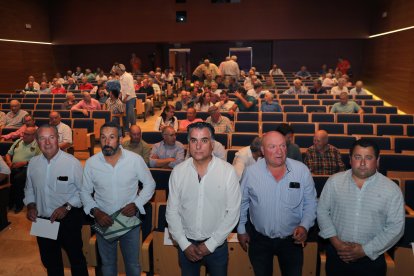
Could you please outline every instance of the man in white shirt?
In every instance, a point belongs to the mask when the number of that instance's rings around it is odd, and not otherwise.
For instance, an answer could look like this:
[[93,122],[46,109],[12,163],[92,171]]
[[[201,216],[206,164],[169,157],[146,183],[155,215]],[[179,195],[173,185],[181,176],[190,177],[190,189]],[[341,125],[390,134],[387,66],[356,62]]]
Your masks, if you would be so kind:
[[232,166],[226,162],[212,155],[214,138],[214,129],[208,123],[196,123],[189,126],[188,135],[189,150],[192,157],[175,167],[171,175],[169,185],[169,196],[167,205],[166,216],[170,233],[179,246],[179,261],[183,275],[199,275],[200,267],[203,262],[209,271],[210,275],[227,275],[228,252],[226,238],[238,222],[241,196],[237,176]]
[[334,95],[339,95],[344,92],[348,93],[349,92],[347,87],[345,86],[346,82],[346,79],[342,78],[338,79],[338,85],[333,87],[331,90],[331,94]]
[[67,125],[61,122],[61,116],[59,112],[53,111],[49,114],[49,124],[56,127],[58,131],[59,137],[59,147],[61,150],[65,150],[70,147],[72,146],[72,132],[71,128]]
[[233,161],[233,167],[235,168],[237,176],[238,176],[239,180],[241,179],[245,168],[257,162],[257,160],[258,160],[263,157],[263,155],[261,149],[261,140],[263,140],[259,137],[255,137],[257,138],[254,138],[250,145],[239,150],[235,155],[235,157]]
[[40,87],[39,83],[35,81],[35,80],[34,76],[30,76],[28,77],[28,81],[25,85],[25,90],[29,88],[29,83],[32,83],[33,84],[33,88],[37,91],[39,91]]
[[27,177],[24,202],[27,207],[27,219],[35,223],[38,217],[50,220],[52,223],[56,221],[60,223],[58,235],[56,240],[41,237],[37,237],[37,241],[43,265],[46,267],[48,275],[64,275],[64,270],[61,249],[65,249],[71,264],[71,271],[72,275],[88,275],[86,261],[82,251],[82,237],[81,233],[82,223],[82,212],[81,208],[82,204],[79,195],[80,188],[82,181],[82,167],[79,161],[75,157],[60,150],[58,144],[58,140],[59,136],[56,127],[49,125],[45,125],[38,128],[36,135],[36,139],[42,154],[34,157],[29,163],[27,171]]
[[363,83],[362,81],[358,81],[355,83],[355,87],[350,90],[350,95],[367,95],[367,93],[365,89],[363,87]]
[[226,61],[219,66],[221,67],[220,69],[223,76],[228,77],[234,77],[236,80],[239,79],[240,74],[240,70],[237,61],[237,57],[233,55],[233,56],[230,57],[230,60]]
[[126,71],[124,64],[120,64],[115,67],[116,73],[121,77],[119,79],[121,87],[121,97],[122,101],[126,104],[126,115],[124,118],[124,127],[125,131],[129,131],[130,124],[135,126],[136,122],[135,108],[136,104],[136,97],[134,85],[134,81],[132,75]]
[[[80,194],[85,213],[93,215],[97,224],[103,227],[110,227],[113,223],[112,214],[120,210],[124,216],[131,217],[136,216],[140,213],[145,214],[144,206],[151,198],[154,192],[155,187],[155,183],[147,166],[141,156],[131,151],[125,150],[120,145],[122,132],[118,125],[108,122],[103,125],[100,130],[100,140],[102,152],[96,154],[87,160],[85,165],[83,177],[83,183]],[[126,275],[140,275],[139,256],[139,231],[140,227],[138,226],[111,242],[107,240],[101,234],[97,233],[97,239],[99,252],[102,260],[102,269],[103,275],[117,275],[117,245],[119,241],[124,259]],[[143,187],[138,194],[140,180],[143,184]]]

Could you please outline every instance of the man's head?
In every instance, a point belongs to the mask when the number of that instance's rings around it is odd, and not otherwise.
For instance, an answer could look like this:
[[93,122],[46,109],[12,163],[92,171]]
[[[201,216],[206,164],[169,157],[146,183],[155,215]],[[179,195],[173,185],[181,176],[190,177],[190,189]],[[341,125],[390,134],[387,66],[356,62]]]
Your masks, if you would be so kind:
[[352,170],[353,176],[357,178],[362,180],[374,175],[379,165],[379,160],[380,150],[377,144],[371,140],[367,139],[360,139],[355,141],[353,145],[350,150],[350,163]]
[[24,123],[26,126],[27,127],[33,127],[35,126],[35,122],[33,118],[30,114],[28,114],[24,116]]
[[195,119],[196,119],[196,110],[193,108],[191,107],[187,109],[187,120],[191,122],[192,121]]
[[81,71],[81,67],[76,67],[76,72],[80,73]]
[[342,92],[340,95],[340,102],[342,105],[346,105],[348,103],[348,99],[349,97],[347,92]]
[[262,144],[261,149],[264,157],[268,166],[272,168],[277,168],[285,165],[287,154],[287,147],[285,137],[280,132],[276,131],[272,131],[265,134],[262,140]]
[[190,154],[195,161],[201,162],[210,160],[212,155],[214,144],[215,137],[214,128],[210,124],[203,122],[199,122],[191,124],[187,127],[188,133],[188,138],[187,136],[189,146],[189,150]]
[[75,82],[73,78],[69,78],[68,81],[69,86],[70,85],[74,84],[74,82]]
[[315,79],[313,82],[313,87],[316,89],[318,89],[322,87],[322,81],[319,79]]
[[137,125],[132,125],[130,128],[129,137],[130,135],[130,142],[136,144],[140,143],[142,137],[142,133],[141,128]]
[[247,94],[247,92],[245,88],[241,87],[240,87],[236,90],[244,97],[242,98],[246,98]]
[[120,75],[120,76],[125,73],[126,69],[124,65],[122,64],[117,64],[119,65],[115,66],[115,70],[116,74]]
[[305,72],[307,70],[306,66],[301,66],[300,71]]
[[263,157],[262,148],[261,150],[262,144],[262,139],[259,137],[255,137],[257,138],[254,138],[250,145],[250,149],[252,153],[254,160],[255,158],[256,162],[259,157]]
[[285,137],[286,141],[286,145],[288,145],[293,142],[294,131],[292,127],[288,124],[287,123],[283,123],[279,125],[279,127],[275,130],[280,133]]
[[237,56],[233,55],[229,58],[232,60],[236,62],[237,62]]
[[81,82],[82,80],[83,85],[84,84],[88,83],[88,78],[86,77],[82,77]]
[[67,92],[66,95],[66,100],[69,101],[74,101],[75,99],[75,97],[73,93],[71,92]]
[[269,91],[268,90],[265,94],[265,101],[269,103],[272,103],[273,101],[274,96],[273,93],[272,93]]
[[34,141],[35,137],[36,129],[35,127],[27,127],[24,132],[23,134],[23,138],[22,139],[24,143],[29,144]]
[[302,81],[299,79],[295,79],[293,82],[294,86],[296,89],[300,89],[302,86]]
[[220,111],[219,113],[218,107],[213,105],[214,106],[212,106],[208,109],[209,115],[210,115],[213,122],[216,123],[218,122],[221,116]]
[[273,64],[272,68],[273,70],[277,69],[277,65],[275,64]]
[[209,59],[206,59],[204,60],[204,64],[207,68],[210,64],[210,63]]
[[11,112],[15,113],[16,115],[19,111],[21,106],[19,101],[17,100],[14,100],[10,101],[10,108]]
[[328,143],[328,133],[324,130],[319,130],[315,133],[313,141],[314,146],[317,151],[323,151]]
[[43,81],[42,83],[41,81],[40,88],[41,89],[43,90],[48,88],[48,86],[47,82]]
[[121,138],[122,134],[122,130],[121,129],[118,125],[112,122],[106,122],[100,129],[100,140],[102,152],[104,156],[112,156],[116,154],[118,152]]
[[220,91],[220,101],[224,101],[222,102],[226,103],[228,102],[228,95],[226,91],[222,91],[221,93]]
[[59,150],[59,142],[58,144],[59,136],[58,131],[56,127],[52,125],[43,125],[37,129],[36,134],[35,136],[39,147],[45,157],[49,160],[53,158],[57,153]]
[[346,79],[344,78],[339,78],[338,81],[338,87],[343,88],[341,87],[345,86],[346,82]]
[[363,88],[363,82],[361,81],[357,81],[355,84],[355,88],[357,88],[359,90]]
[[262,82],[255,82],[253,86],[253,87],[256,92],[256,93],[260,93],[262,91],[263,87],[261,83]]
[[119,98],[119,95],[120,91],[116,89],[112,89],[114,90],[110,90],[109,95],[112,100],[115,100]]
[[59,125],[61,121],[61,117],[59,112],[53,111],[51,113],[50,111],[49,118],[49,124],[53,126],[55,126]]
[[34,76],[29,76],[28,78],[28,82],[35,82],[35,80]]
[[171,146],[175,145],[176,139],[176,133],[173,127],[169,126],[165,126],[167,127],[164,127],[161,134],[162,134],[163,140],[165,144]]
[[90,103],[91,101],[91,95],[87,92],[83,92],[82,96],[83,94],[83,99],[86,103]]

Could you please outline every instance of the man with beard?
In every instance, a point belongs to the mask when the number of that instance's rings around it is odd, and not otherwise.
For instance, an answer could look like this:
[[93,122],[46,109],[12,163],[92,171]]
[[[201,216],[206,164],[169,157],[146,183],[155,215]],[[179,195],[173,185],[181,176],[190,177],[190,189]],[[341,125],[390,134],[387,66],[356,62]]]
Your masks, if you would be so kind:
[[[114,222],[111,215],[118,211],[125,216],[130,217],[145,213],[144,206],[150,199],[154,193],[155,183],[147,166],[141,156],[124,149],[120,145],[122,132],[119,126],[111,122],[103,124],[100,130],[100,140],[102,152],[96,154],[87,160],[85,165],[83,177],[83,184],[81,190],[81,199],[86,213],[95,217],[96,223],[103,227],[110,227]],[[97,233],[97,238],[98,248],[102,261],[102,267],[103,275],[117,275],[117,245],[119,241],[125,264],[125,270],[127,275],[140,275],[139,256],[139,226],[130,230],[125,234],[112,241],[108,241],[101,234]],[[138,194],[139,182],[143,182],[143,187]]]

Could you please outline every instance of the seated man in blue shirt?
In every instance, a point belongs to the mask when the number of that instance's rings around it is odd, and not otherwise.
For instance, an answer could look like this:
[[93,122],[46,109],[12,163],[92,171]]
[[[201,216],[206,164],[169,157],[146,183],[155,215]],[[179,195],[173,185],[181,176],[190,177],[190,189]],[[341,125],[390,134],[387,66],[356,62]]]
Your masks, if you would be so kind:
[[274,95],[269,91],[268,90],[265,94],[264,101],[262,101],[261,106],[261,111],[264,112],[282,112],[282,108],[281,107],[278,103],[273,101]]
[[168,126],[163,128],[162,132],[161,132],[163,139],[161,142],[154,144],[150,156],[150,167],[165,168],[173,168],[180,163],[184,161],[184,147],[182,143],[176,140],[176,133],[173,127]]
[[307,70],[306,66],[302,66],[299,71],[295,74],[295,77],[300,79],[302,80],[309,79],[311,78],[311,74]]
[[[248,251],[255,275],[273,275],[273,256],[277,255],[282,275],[289,275],[302,276],[303,246],[309,230],[313,225],[316,217],[316,193],[312,176],[309,170],[303,163],[287,158],[287,149],[285,137],[279,132],[273,131],[265,134],[263,139],[261,149],[265,157],[246,168],[241,181],[242,198],[240,219],[238,227],[238,239],[243,249]],[[249,213],[251,223],[246,224],[248,220],[247,213]]]
[[243,87],[239,87],[237,91],[233,94],[237,97],[235,103],[231,109],[234,113],[238,108],[238,111],[245,112],[251,111],[253,112],[257,112],[258,110],[257,106],[257,102],[255,98],[251,96],[247,95],[247,91]]

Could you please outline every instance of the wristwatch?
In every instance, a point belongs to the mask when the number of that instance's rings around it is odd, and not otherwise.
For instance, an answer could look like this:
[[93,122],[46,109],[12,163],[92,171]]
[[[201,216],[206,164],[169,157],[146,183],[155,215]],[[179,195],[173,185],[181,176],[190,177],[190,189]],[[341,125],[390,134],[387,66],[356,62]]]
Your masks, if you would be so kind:
[[72,206],[68,203],[66,203],[63,205],[67,211],[70,211],[72,208]]

